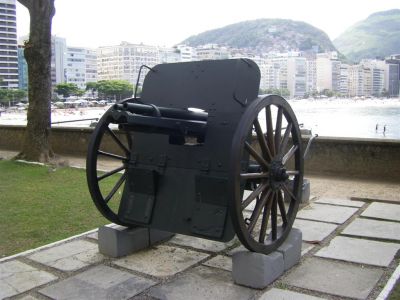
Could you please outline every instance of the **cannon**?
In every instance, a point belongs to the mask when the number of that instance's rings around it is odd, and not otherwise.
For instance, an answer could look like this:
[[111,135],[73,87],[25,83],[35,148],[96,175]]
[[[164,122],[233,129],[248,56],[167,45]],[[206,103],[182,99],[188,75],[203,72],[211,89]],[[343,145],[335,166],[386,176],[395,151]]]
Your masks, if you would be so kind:
[[222,60],[161,64],[149,69],[143,83],[141,96],[123,100],[110,107],[99,121],[92,134],[88,149],[86,170],[89,191],[96,207],[109,221],[128,227],[139,226],[224,242],[231,241],[235,235],[249,251],[267,254],[273,251],[283,243],[290,231],[296,216],[302,192],[303,172],[303,151],[300,131],[296,117],[288,103],[278,95],[259,96],[260,70],[251,59],[228,59]]

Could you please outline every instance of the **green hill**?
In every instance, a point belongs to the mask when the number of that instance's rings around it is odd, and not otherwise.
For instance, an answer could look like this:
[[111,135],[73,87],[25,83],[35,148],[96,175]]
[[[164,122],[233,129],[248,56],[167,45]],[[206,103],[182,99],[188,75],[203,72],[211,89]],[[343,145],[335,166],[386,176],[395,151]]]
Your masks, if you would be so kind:
[[210,43],[228,46],[236,48],[243,48],[263,52],[271,51],[304,50],[310,49],[314,46],[318,47],[319,51],[325,51],[336,50],[326,33],[304,22],[281,19],[257,19],[259,20],[246,21],[229,25],[221,28],[208,31],[190,37],[181,43],[193,46],[197,46]]
[[396,54],[400,53],[400,8],[376,13],[371,15],[366,19],[355,24],[338,37],[333,42],[337,49],[347,57],[347,58],[357,62],[363,58],[385,57],[391,54]]

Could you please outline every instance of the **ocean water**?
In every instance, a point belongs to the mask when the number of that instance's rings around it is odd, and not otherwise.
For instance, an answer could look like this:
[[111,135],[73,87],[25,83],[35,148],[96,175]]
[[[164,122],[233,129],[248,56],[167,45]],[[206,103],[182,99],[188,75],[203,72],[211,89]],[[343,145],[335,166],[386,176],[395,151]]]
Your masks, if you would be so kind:
[[[313,134],[317,134],[321,136],[349,137],[362,138],[395,139],[400,139],[400,99],[395,99],[375,100],[371,99],[365,100],[340,99],[330,100],[307,100],[288,100],[295,113],[299,123],[303,123],[304,128],[311,129]],[[386,129],[384,133],[384,126]]]
[[[321,136],[367,138],[390,139],[400,139],[400,99],[372,100],[374,99],[362,100],[343,99],[325,100],[288,100],[294,111],[299,123],[302,123],[304,128],[311,129],[313,134],[317,134]],[[54,110],[52,114],[52,121],[74,120],[88,118],[100,118],[109,107],[101,108],[59,109]],[[26,111],[18,111],[9,113],[2,113],[0,117],[0,124],[9,124],[22,125],[26,124]],[[88,121],[66,123],[52,126],[68,126],[87,127],[92,122]],[[386,124],[386,129],[385,134],[383,131]],[[375,129],[378,123],[378,130]]]

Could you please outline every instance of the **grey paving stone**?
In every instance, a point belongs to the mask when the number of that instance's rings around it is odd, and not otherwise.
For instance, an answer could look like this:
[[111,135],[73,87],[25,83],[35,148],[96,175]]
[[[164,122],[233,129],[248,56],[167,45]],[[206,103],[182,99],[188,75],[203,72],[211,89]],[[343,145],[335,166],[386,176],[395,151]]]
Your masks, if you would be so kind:
[[302,245],[301,256],[302,256],[309,252],[314,246],[314,245],[307,243],[303,242]]
[[88,235],[86,236],[93,239],[98,240],[98,231],[95,232]]
[[104,257],[99,253],[97,244],[92,243],[84,240],[79,239],[37,252],[27,257],[30,259],[48,266],[64,271],[75,271],[94,263],[101,261]]
[[227,243],[225,243],[194,237],[182,235],[177,235],[171,239],[170,242],[174,244],[183,246],[187,246],[198,249],[213,252],[217,252],[222,251],[229,247],[233,245],[235,239]]
[[30,295],[26,295],[28,296],[25,296],[21,298],[18,299],[20,300],[39,300],[39,299],[34,297]]
[[393,204],[383,203],[373,202],[361,215],[361,216],[387,220],[400,221],[400,205],[398,204]]
[[400,248],[400,244],[391,243],[374,241],[338,236],[332,240],[328,246],[321,249],[314,255],[318,256],[353,262],[378,266],[388,266],[393,259]]
[[258,289],[262,289],[274,281],[284,273],[284,260],[283,256],[280,252],[276,251],[266,255],[248,251],[235,253],[232,257],[232,276],[235,283],[249,287]]
[[341,224],[345,222],[358,210],[357,208],[340,206],[329,205],[321,204],[310,204],[309,206],[304,208],[297,213],[297,218],[304,219]]
[[354,207],[360,208],[366,203],[362,201],[357,201],[349,199],[343,198],[332,198],[324,197],[315,201],[315,203],[317,203],[322,204],[320,203],[327,204],[343,206]]
[[293,226],[300,229],[302,232],[302,237],[303,241],[307,241],[312,242],[317,241],[321,241],[331,234],[338,226],[338,225],[320,222],[317,222],[308,220],[304,220],[296,219]]
[[236,285],[232,281],[231,276],[229,272],[214,268],[199,266],[180,276],[170,282],[154,287],[150,289],[149,295],[158,299],[188,300],[221,299],[234,300],[253,299],[255,292],[255,290]]
[[231,256],[236,253],[239,252],[243,251],[247,251],[246,247],[242,246],[244,245],[239,245],[241,246],[236,247],[231,250],[227,252],[227,255]]
[[163,245],[162,245],[146,250],[141,251],[113,262],[117,265],[132,270],[159,277],[170,276],[182,271],[208,257],[209,255],[185,249]]
[[157,283],[151,280],[140,277],[135,275],[106,266],[101,265],[64,280],[40,290],[39,292],[44,295],[56,299],[91,299],[95,300],[106,299],[128,299]]
[[325,298],[321,298],[308,295],[300,293],[287,290],[284,290],[276,288],[273,288],[261,295],[262,296],[258,299],[261,300],[272,300],[270,299],[277,300],[320,300]]
[[367,237],[372,238],[389,240],[400,241],[400,223],[384,221],[368,219],[361,218],[357,218],[342,231],[342,234],[363,237]]
[[221,255],[218,255],[213,258],[203,263],[203,265],[222,269],[228,271],[232,272],[232,258],[230,257],[225,256]]
[[13,296],[39,286],[50,282],[59,278],[50,273],[43,271],[37,269],[19,261],[12,260],[0,264],[0,299]]
[[339,262],[316,258],[309,258],[291,272],[283,281],[284,283],[298,287],[326,293],[338,296],[360,299],[366,299],[384,272],[380,269],[360,266],[356,266],[346,263]]

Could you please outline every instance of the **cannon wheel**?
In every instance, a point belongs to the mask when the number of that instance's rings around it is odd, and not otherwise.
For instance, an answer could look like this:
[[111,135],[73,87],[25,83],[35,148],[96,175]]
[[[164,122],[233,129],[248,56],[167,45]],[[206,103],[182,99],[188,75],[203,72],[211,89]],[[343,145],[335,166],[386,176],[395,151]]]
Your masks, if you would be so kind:
[[[258,98],[249,105],[243,115],[236,131],[232,146],[230,184],[231,198],[230,211],[234,228],[239,239],[245,247],[251,251],[267,254],[275,250],[283,243],[290,231],[296,216],[302,192],[303,172],[303,160],[301,136],[297,120],[289,104],[280,96],[270,95],[263,98]],[[256,163],[257,169],[250,172],[249,161]],[[244,188],[252,186],[252,191],[244,195]]]
[[[112,123],[110,116],[112,108],[110,108],[102,117],[99,121],[92,134],[89,142],[86,165],[86,172],[89,191],[96,206],[103,216],[114,223],[125,226],[130,226],[120,220],[117,214],[117,211],[126,179],[127,173],[127,167],[130,157],[130,151],[132,143],[132,136],[127,132],[122,132],[116,133],[116,125]],[[108,139],[108,147],[112,146],[117,151],[110,151],[104,150],[105,146],[105,139]],[[106,160],[100,163],[99,156]]]

